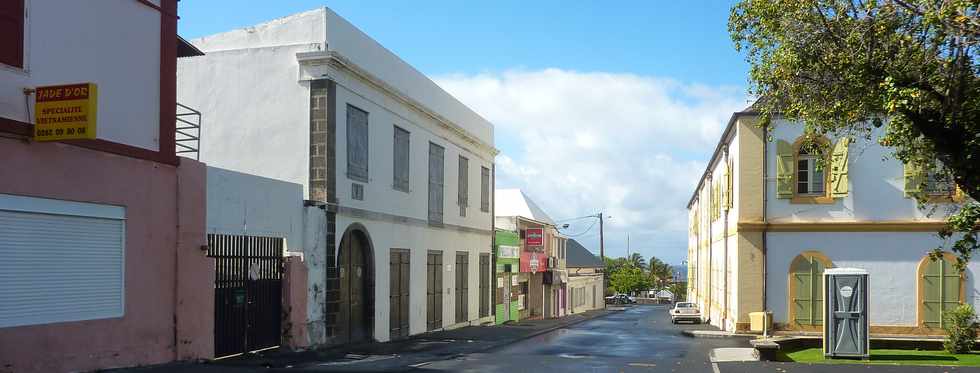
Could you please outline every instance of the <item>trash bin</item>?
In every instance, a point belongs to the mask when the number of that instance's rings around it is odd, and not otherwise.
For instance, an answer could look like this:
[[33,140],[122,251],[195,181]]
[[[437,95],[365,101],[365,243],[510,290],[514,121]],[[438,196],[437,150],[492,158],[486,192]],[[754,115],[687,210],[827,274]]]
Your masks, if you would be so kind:
[[765,328],[767,330],[772,330],[772,313],[768,311],[764,312],[749,312],[750,322],[750,331],[755,332],[763,332]]
[[835,268],[825,270],[823,274],[824,306],[823,348],[825,357],[858,357],[864,359],[869,359],[869,316],[868,312],[869,298],[869,276],[866,270],[855,268]]

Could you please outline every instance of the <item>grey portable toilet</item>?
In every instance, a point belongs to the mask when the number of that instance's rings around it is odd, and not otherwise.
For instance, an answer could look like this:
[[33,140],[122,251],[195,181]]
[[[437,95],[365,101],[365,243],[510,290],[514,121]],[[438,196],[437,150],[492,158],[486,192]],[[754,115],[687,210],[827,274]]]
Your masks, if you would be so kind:
[[824,337],[823,344],[825,357],[857,357],[865,359],[869,359],[869,295],[868,291],[869,283],[869,276],[867,270],[856,268],[833,268],[825,270],[823,274],[824,304],[824,326],[823,331]]

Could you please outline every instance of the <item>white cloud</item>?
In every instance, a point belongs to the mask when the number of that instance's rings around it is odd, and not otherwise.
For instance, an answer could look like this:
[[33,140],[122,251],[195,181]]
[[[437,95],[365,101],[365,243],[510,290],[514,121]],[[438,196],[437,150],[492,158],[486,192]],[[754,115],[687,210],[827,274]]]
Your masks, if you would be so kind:
[[[588,73],[556,69],[533,71],[518,70],[472,75],[449,75],[436,78],[437,83],[495,124],[496,144],[502,151],[496,162],[498,187],[517,187],[524,190],[555,219],[583,216],[603,209],[614,218],[606,225],[606,255],[619,256],[625,254],[625,232],[630,232],[632,248],[648,257],[652,254],[677,264],[686,256],[686,203],[731,113],[747,106],[742,90],[736,87],[716,87],[632,74]],[[580,237],[585,246],[597,250],[597,228]],[[574,222],[568,233],[583,232],[593,223],[589,220]]]

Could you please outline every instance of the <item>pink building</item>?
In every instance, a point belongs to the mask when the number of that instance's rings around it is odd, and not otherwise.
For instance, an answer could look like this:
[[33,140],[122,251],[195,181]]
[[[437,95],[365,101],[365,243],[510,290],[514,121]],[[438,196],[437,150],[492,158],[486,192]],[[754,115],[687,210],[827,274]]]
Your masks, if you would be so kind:
[[[177,38],[177,0],[60,1],[56,0],[3,0],[0,4],[0,160],[0,299],[0,371],[25,372],[60,372],[148,364],[213,356],[214,340],[214,261],[207,257],[205,233],[206,175],[204,164],[175,155],[176,63],[179,51],[194,51]],[[95,127],[87,127],[93,139],[33,142],[36,124],[35,89],[41,86],[94,83]]]

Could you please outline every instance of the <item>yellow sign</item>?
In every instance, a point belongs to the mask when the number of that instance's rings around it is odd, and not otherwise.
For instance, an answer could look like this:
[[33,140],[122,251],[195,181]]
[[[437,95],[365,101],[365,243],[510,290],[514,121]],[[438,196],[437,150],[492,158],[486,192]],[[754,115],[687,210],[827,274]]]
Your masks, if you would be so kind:
[[78,84],[40,87],[36,87],[35,98],[35,125],[34,140],[39,141],[49,141],[71,139],[96,139],[97,111],[97,86],[93,83],[82,83]]

